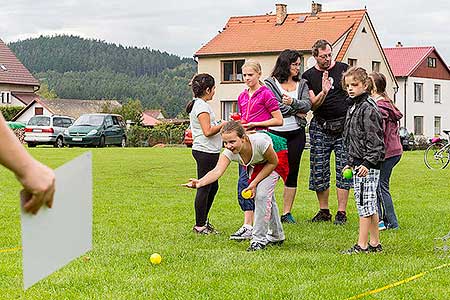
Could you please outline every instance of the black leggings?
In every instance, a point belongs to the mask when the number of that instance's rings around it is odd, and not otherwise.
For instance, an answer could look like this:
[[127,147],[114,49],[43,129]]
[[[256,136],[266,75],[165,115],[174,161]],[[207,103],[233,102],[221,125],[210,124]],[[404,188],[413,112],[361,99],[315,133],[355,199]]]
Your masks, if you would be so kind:
[[297,186],[298,177],[300,164],[302,153],[304,149],[306,141],[306,136],[304,127],[293,131],[285,131],[287,132],[270,130],[270,132],[279,136],[287,139],[287,140],[289,171],[285,185],[287,187],[296,188]]
[[[197,189],[195,201],[196,226],[205,226],[209,212],[213,202],[219,186],[217,181],[212,183],[201,188]],[[205,175],[215,167],[218,161],[220,153],[208,153],[195,150],[192,150],[192,154],[197,164],[197,174],[198,178],[202,178]]]

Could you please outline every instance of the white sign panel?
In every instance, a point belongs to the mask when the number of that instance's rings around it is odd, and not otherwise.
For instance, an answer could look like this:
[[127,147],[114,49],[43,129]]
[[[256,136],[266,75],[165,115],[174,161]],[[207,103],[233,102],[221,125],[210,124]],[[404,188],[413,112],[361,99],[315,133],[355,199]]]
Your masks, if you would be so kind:
[[92,249],[92,152],[87,152],[55,170],[56,176],[56,187],[53,208],[42,207],[36,216],[22,212],[21,216],[22,232],[23,262],[24,290],[28,288],[40,280],[51,274],[71,261],[88,251]]

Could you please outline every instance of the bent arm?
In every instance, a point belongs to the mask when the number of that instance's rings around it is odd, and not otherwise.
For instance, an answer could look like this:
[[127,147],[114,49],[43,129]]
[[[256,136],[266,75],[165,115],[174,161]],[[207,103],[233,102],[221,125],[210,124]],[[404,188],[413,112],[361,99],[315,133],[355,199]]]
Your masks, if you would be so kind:
[[278,164],[278,157],[272,146],[271,144],[263,155],[266,160],[266,162],[264,166],[252,182],[250,183],[249,188],[251,188],[256,187],[259,183],[273,172]]
[[283,124],[283,117],[280,110],[279,109],[271,112],[272,118],[268,120],[259,122],[254,122],[248,123],[248,128],[250,129],[256,127],[263,127],[282,126]]
[[293,97],[293,101],[291,105],[293,109],[297,112],[303,113],[307,113],[312,107],[312,103],[310,98],[310,94],[305,82],[302,79],[301,86],[301,92],[300,99],[294,98]]
[[205,112],[203,112],[198,115],[198,119],[204,136],[209,137],[214,135],[220,132],[221,128],[223,127],[225,123],[223,122],[219,125],[211,126],[210,117],[209,113]]
[[312,90],[311,91],[310,89],[309,94],[311,101],[312,107],[310,108],[314,111],[323,104],[324,101],[327,95],[328,94],[323,91],[322,91],[317,95],[316,96]]

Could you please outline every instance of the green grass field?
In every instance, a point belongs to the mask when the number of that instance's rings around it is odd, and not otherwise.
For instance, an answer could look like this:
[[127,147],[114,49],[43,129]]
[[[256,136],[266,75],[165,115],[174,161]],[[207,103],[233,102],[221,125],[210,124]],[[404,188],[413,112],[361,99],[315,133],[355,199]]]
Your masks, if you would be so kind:
[[[89,261],[79,258],[26,291],[22,291],[22,271],[21,251],[0,252],[0,299],[344,299],[397,282],[438,266],[449,263],[450,259],[438,259],[434,253],[434,239],[450,232],[450,170],[430,171],[423,165],[423,151],[407,152],[394,171],[391,187],[401,230],[380,232],[384,252],[379,254],[344,256],[338,252],[351,246],[357,241],[358,221],[353,195],[349,198],[348,225],[337,227],[331,223],[317,224],[307,222],[316,213],[318,206],[315,194],[307,189],[309,150],[304,153],[299,184],[299,191],[293,213],[299,224],[285,226],[286,244],[255,253],[246,253],[247,243],[230,241],[229,236],[241,225],[243,218],[236,200],[237,165],[232,165],[220,182],[219,192],[211,211],[210,220],[222,234],[214,236],[196,236],[191,231],[194,221],[193,201],[195,192],[179,186],[196,174],[195,163],[188,148],[105,148],[93,150],[94,194],[93,249]],[[363,299],[448,299],[450,294],[450,266],[428,273],[417,279],[366,297]],[[2,181],[0,191],[0,250],[21,247],[20,216],[17,195],[20,187],[11,173],[2,168],[0,174]],[[78,148],[68,149],[38,148],[31,150],[32,155],[52,167],[57,167],[87,150]],[[162,265],[152,266],[148,260],[155,251],[163,256]],[[332,188],[330,206],[333,214],[336,210],[335,192]],[[276,196],[281,206],[281,182]]]

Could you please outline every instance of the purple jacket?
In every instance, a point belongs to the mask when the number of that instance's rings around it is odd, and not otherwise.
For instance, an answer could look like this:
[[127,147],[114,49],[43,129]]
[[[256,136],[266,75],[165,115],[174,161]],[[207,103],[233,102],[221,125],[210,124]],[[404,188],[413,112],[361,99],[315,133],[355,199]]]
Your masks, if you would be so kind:
[[389,99],[382,98],[378,98],[376,102],[383,119],[384,142],[385,146],[385,159],[396,156],[401,155],[403,151],[398,131],[399,127],[399,121],[404,115],[393,105],[391,103]]

